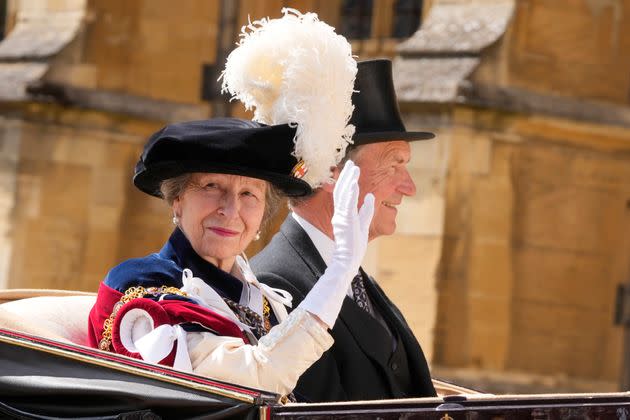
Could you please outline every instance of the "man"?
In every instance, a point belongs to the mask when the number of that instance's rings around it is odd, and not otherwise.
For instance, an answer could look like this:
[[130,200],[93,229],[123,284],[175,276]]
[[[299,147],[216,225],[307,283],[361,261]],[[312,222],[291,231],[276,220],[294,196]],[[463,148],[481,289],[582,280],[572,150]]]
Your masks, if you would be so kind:
[[[401,313],[372,278],[361,269],[349,290],[332,333],[335,343],[300,379],[294,393],[298,400],[313,402],[435,396],[435,392],[424,354]],[[416,190],[407,168],[410,157],[409,141],[430,139],[435,136],[431,133],[406,132],[398,112],[389,60],[373,60],[359,63],[353,98],[355,109],[350,123],[355,125],[354,145],[347,152],[346,159],[352,159],[361,169],[359,184],[361,192],[359,203],[369,191],[375,195],[375,209],[370,231],[370,240],[395,233],[397,208],[405,197],[414,195]],[[333,212],[332,185],[325,184],[309,197],[291,202],[292,212],[267,247],[251,261],[260,282],[289,291],[293,296],[294,307],[301,301],[325,270],[334,246],[331,219]],[[332,172],[334,177],[338,176],[341,165]]]

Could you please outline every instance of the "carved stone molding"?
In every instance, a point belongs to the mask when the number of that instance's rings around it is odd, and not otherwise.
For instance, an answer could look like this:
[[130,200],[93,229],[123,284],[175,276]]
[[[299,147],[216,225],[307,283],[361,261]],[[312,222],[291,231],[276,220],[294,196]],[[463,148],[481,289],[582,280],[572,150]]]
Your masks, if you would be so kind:
[[507,28],[514,11],[514,0],[477,1],[471,2],[442,0],[435,2],[420,30],[398,47],[398,55],[394,61],[394,78],[399,99],[404,102],[416,102],[445,103],[457,101],[459,88],[480,62],[481,52],[501,38]]
[[85,1],[77,1],[72,4],[68,5],[68,9],[60,11],[51,11],[40,4],[25,1],[18,3],[20,8],[17,12],[16,25],[6,37],[0,43],[0,101],[19,101],[28,100],[27,86],[34,82],[42,79],[50,67],[52,59],[74,40],[81,28],[85,13]]

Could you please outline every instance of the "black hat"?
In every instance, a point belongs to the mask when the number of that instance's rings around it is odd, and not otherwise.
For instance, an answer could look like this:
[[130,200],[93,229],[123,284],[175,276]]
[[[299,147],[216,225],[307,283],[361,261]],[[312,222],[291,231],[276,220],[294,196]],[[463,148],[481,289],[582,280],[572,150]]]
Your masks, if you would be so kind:
[[198,172],[208,172],[241,175],[265,180],[270,182],[289,196],[301,196],[310,192],[311,188],[306,182],[291,175],[298,162],[292,153],[294,145],[293,140],[296,130],[288,125],[267,126],[252,121],[233,118],[218,118],[207,120],[178,123],[168,125],[150,137],[136,166],[133,181],[136,187],[144,192],[161,198],[160,185],[162,181],[187,173]]
[[354,86],[355,92],[351,97],[355,108],[350,121],[355,127],[354,142],[352,146],[356,146],[365,144],[398,140],[411,141],[433,139],[435,135],[429,132],[407,132],[401,118],[396,98],[392,75],[392,61],[384,59],[377,59],[358,62],[358,70]]

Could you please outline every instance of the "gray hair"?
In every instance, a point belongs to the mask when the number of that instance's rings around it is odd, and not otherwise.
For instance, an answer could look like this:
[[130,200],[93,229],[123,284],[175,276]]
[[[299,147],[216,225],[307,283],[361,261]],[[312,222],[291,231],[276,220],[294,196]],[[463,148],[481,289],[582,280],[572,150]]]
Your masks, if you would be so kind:
[[189,186],[191,182],[192,173],[186,173],[175,177],[167,179],[161,182],[160,187],[160,191],[163,199],[171,206],[176,198],[180,196]]
[[[348,160],[352,160],[356,162],[356,159],[359,155],[362,148],[361,146],[350,146],[347,150],[345,155],[337,165],[337,167],[340,171]],[[297,197],[290,197],[288,200],[288,205],[290,209],[297,207],[301,204],[309,200],[317,191],[317,189],[313,189],[309,194],[303,196]]]
[[[161,194],[164,200],[171,206],[176,198],[183,194],[185,190],[191,186],[192,173],[186,173],[175,177],[167,179],[161,182],[160,187]],[[265,228],[276,213],[284,195],[281,190],[276,187],[271,183],[267,181],[266,184],[267,186],[265,196],[265,207],[260,227],[261,231]]]

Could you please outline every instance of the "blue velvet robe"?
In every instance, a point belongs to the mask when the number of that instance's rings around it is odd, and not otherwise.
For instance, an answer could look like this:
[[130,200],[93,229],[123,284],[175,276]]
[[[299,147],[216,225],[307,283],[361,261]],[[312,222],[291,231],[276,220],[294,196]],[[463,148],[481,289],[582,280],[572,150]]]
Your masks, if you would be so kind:
[[200,278],[223,297],[239,302],[243,286],[240,280],[205,260],[196,253],[186,237],[179,228],[176,228],[166,243],[160,251],[141,258],[127,260],[110,270],[103,282],[111,288],[123,293],[129,288],[134,286],[151,287],[170,286],[179,288],[183,287],[182,278],[183,269],[187,268],[191,270],[194,276]]

